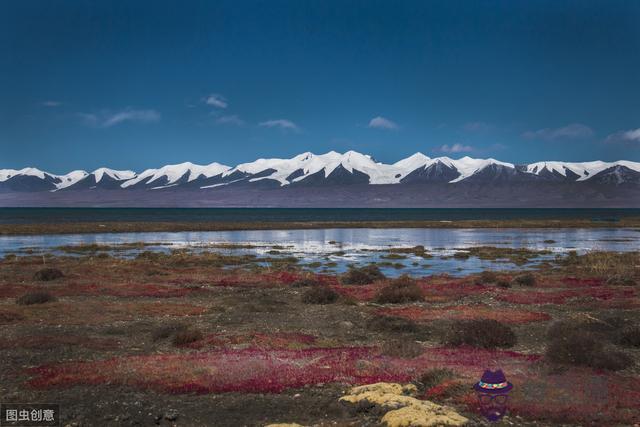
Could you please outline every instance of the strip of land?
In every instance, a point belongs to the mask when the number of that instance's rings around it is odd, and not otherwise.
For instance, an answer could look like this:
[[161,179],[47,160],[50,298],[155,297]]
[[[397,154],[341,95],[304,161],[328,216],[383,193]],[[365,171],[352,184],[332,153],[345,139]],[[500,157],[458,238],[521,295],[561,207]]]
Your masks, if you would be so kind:
[[535,219],[433,221],[315,221],[293,222],[162,222],[76,222],[50,223],[10,224],[0,224],[0,235],[66,234],[71,233],[103,233],[148,232],[214,231],[263,230],[346,228],[539,228],[543,229],[568,228],[640,228],[640,217],[628,217],[613,221],[607,221],[584,219]]

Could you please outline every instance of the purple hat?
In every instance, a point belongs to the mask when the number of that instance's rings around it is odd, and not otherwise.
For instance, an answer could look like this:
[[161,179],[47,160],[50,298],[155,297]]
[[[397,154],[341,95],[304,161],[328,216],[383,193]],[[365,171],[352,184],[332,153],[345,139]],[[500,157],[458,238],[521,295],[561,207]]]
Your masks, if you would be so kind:
[[474,389],[479,392],[488,393],[503,393],[507,392],[513,388],[512,383],[508,382],[502,370],[500,369],[496,370],[495,372],[487,369],[484,372],[480,381],[474,385]]

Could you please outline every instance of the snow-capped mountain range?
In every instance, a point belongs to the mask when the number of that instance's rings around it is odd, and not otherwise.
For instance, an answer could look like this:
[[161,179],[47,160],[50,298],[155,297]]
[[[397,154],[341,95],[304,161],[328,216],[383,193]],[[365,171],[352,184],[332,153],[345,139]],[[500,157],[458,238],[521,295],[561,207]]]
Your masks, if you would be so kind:
[[0,207],[17,206],[98,206],[184,207],[240,206],[315,207],[542,207],[640,207],[640,162],[624,161],[607,162],[599,161],[578,163],[555,161],[547,161],[519,165],[492,159],[431,157],[418,153],[391,164],[378,162],[368,155],[350,151],[342,154],[334,151],[319,155],[307,152],[288,159],[261,159],[231,167],[218,163],[203,165],[186,162],[138,172],[101,168],[91,172],[76,170],[61,176],[34,168],[0,170]]
[[467,157],[456,159],[445,157],[430,158],[420,152],[391,164],[377,162],[371,156],[352,151],[343,154],[333,151],[320,155],[306,152],[289,159],[260,159],[232,167],[216,163],[201,165],[188,162],[149,169],[139,173],[101,168],[89,173],[80,169],[63,175],[57,175],[31,167],[18,170],[0,169],[0,189],[6,191],[59,191],[103,189],[147,189],[152,190],[175,189],[182,187],[194,189],[212,189],[229,186],[259,184],[275,186],[312,185],[368,184],[375,185],[411,183],[447,183],[452,184],[475,181],[513,180],[582,181],[594,180],[612,184],[637,183],[640,175],[640,162],[622,161],[609,162],[597,161],[577,163],[554,161],[546,161],[523,165],[517,165],[492,159],[478,159]]

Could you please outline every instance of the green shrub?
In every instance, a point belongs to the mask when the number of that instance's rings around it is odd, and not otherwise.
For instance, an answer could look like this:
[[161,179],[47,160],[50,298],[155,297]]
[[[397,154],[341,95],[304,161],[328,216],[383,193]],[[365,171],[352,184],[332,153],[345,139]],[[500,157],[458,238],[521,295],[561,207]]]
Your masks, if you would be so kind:
[[492,319],[479,319],[475,320],[463,320],[454,322],[451,326],[445,338],[445,344],[452,346],[460,346],[467,345],[480,348],[492,349],[499,348],[508,348],[514,346],[517,342],[516,336],[510,327]]

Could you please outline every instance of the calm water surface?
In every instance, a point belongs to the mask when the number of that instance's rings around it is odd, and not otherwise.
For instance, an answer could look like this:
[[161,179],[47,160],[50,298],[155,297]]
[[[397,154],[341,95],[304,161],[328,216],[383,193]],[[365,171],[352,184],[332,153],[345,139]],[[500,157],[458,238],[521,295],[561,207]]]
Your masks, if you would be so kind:
[[[484,245],[491,246],[550,250],[552,254],[539,257],[525,267],[531,268],[540,262],[572,250],[582,253],[595,250],[622,251],[640,250],[640,232],[633,229],[610,228],[612,229],[376,229],[267,230],[247,231],[189,232],[161,233],[120,233],[20,236],[0,236],[0,255],[19,253],[27,249],[36,254],[46,252],[63,253],[54,249],[59,246],[96,243],[109,245],[138,242],[157,243],[145,250],[169,250],[188,247],[198,250],[211,250],[224,253],[252,253],[260,256],[275,256],[269,253],[274,245],[286,247],[277,256],[295,256],[301,258],[302,263],[321,262],[322,266],[313,268],[317,271],[342,272],[353,264],[365,264],[372,261],[400,263],[404,267],[384,266],[385,273],[391,276],[407,273],[415,275],[425,275],[445,272],[451,274],[466,274],[489,269],[505,269],[522,268],[504,260],[492,261],[482,260],[472,257],[466,260],[451,258],[455,250]],[[407,259],[391,260],[380,258],[386,253],[370,251],[394,247],[410,247],[422,244],[435,257],[426,259],[409,254]],[[250,244],[256,247],[248,249],[207,248],[208,244]],[[120,256],[136,256],[138,249],[115,253]],[[326,263],[337,263],[328,268]]]

